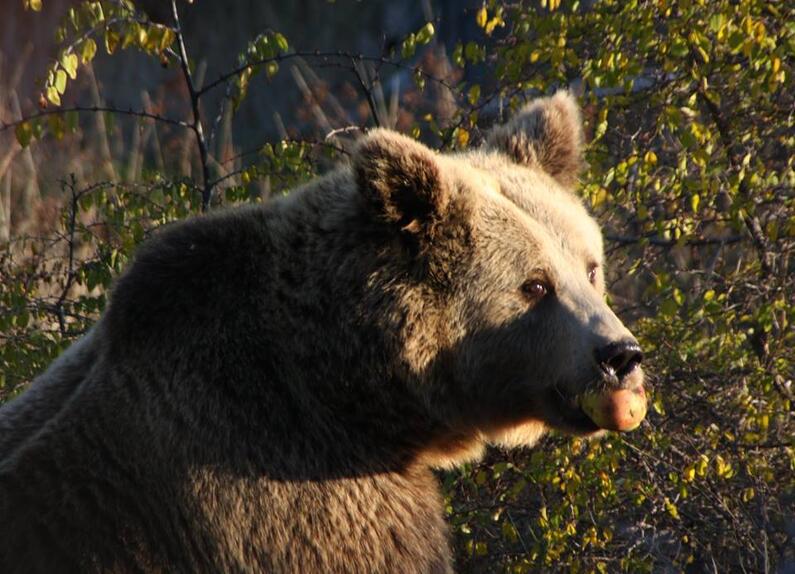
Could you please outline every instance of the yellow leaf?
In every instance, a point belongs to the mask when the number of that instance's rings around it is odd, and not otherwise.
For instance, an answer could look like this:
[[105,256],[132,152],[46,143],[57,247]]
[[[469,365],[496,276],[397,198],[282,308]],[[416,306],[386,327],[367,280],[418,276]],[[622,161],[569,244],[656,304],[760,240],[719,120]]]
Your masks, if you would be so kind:
[[671,516],[675,519],[679,519],[679,515],[677,506],[666,497],[664,502],[666,509]]
[[90,62],[94,57],[96,53],[97,49],[96,42],[92,38],[88,38],[82,45],[81,54],[81,59],[84,64]]
[[120,38],[119,33],[111,29],[107,29],[105,33],[105,44],[106,50],[108,54],[113,54],[118,46]]
[[61,105],[60,95],[55,86],[48,86],[46,89],[46,95],[48,100],[55,105]]
[[485,7],[485,3],[476,14],[476,22],[480,28],[485,28],[488,21],[488,14],[486,6]]
[[723,459],[722,455],[717,455],[715,459],[715,470],[717,475],[722,478],[730,478],[733,474],[733,470],[730,464]]
[[485,32],[487,35],[491,35],[497,26],[503,26],[504,22],[502,18],[498,15],[493,18],[486,24],[485,28]]
[[25,8],[38,12],[42,10],[42,0],[25,0]]
[[58,69],[55,75],[53,85],[59,94],[64,94],[67,82],[67,77],[66,72],[62,69]]
[[76,79],[77,75],[78,59],[77,54],[72,53],[62,55],[61,60],[61,65],[65,71],[72,80]]
[[645,154],[644,159],[645,163],[650,164],[648,165],[653,165],[657,163],[658,159],[655,153],[656,152],[654,152],[650,150]]
[[140,48],[145,48],[147,43],[148,37],[148,31],[145,27],[141,26],[137,29],[137,43]]
[[700,198],[699,194],[693,194],[690,199],[691,208],[694,213],[698,211],[698,209],[700,202]]
[[166,50],[174,41],[176,37],[174,31],[170,28],[164,28],[159,47],[161,51]]

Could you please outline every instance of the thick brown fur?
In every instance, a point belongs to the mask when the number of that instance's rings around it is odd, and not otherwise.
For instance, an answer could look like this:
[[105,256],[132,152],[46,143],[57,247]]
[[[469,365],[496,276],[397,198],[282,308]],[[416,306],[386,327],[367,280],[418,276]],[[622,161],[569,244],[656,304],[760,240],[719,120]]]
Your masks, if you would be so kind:
[[531,166],[537,166],[555,178],[564,187],[574,187],[583,164],[582,149],[584,138],[579,109],[571,96],[565,92],[559,92],[552,97],[538,99],[528,104],[507,124],[494,128],[489,137],[489,145],[502,150],[519,163]]
[[[596,431],[568,401],[595,381],[594,346],[630,335],[604,303],[602,271],[593,285],[588,282],[588,266],[602,264],[600,231],[574,196],[560,185],[574,182],[582,140],[578,113],[571,97],[565,94],[534,103],[506,126],[498,127],[488,147],[458,156],[441,156],[401,135],[379,130],[363,138],[352,164],[264,206],[243,207],[170,225],[142,246],[113,291],[110,306],[94,328],[42,374],[22,396],[0,410],[0,572],[450,572],[453,567],[440,496],[431,468],[452,466],[480,455],[486,443],[531,446],[548,427],[585,434]],[[521,289],[529,278],[544,276],[556,299],[529,300]]]

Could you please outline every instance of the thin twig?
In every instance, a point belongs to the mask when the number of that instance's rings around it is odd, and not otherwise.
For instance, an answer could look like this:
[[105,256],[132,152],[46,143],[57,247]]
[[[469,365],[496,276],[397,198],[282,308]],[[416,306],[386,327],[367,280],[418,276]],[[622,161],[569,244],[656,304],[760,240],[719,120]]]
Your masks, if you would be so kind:
[[372,85],[368,85],[368,83],[365,79],[362,70],[363,65],[362,60],[351,58],[352,67],[351,68],[356,77],[363,92],[366,98],[376,127],[381,127],[382,123],[380,120],[378,110],[373,94]]
[[381,56],[367,56],[344,51],[329,52],[313,51],[298,51],[285,54],[279,54],[271,57],[249,61],[221,75],[214,80],[208,83],[199,90],[199,97],[238,76],[250,68],[274,62],[278,63],[289,59],[296,58],[330,60],[355,60],[389,66],[410,71],[447,88],[455,94],[461,91],[445,80],[427,72],[419,66],[415,66]]
[[334,129],[329,132],[324,136],[324,140],[328,140],[336,137],[342,134],[347,135],[354,132],[363,132],[362,126],[351,125],[340,128]]
[[205,139],[199,104],[202,93],[197,89],[189,66],[189,62],[178,10],[176,0],[171,0],[172,14],[174,22],[174,30],[179,51],[178,55],[181,67],[190,96],[193,115],[193,121],[188,125],[196,137],[202,170],[203,187],[202,192],[202,210],[206,212],[212,198],[212,187],[210,179],[207,144]]
[[[678,240],[670,240],[657,237],[647,236],[628,236],[606,235],[605,238],[609,241],[623,245],[645,242],[652,245],[663,247],[672,247],[680,244]],[[743,238],[740,236],[732,236],[724,238],[705,238],[685,240],[681,244],[687,246],[721,245],[721,246],[740,242]]]
[[68,228],[68,253],[67,274],[63,288],[57,301],[54,306],[55,313],[59,324],[59,328],[62,336],[66,334],[66,326],[63,305],[68,293],[72,286],[75,276],[74,267],[75,233],[77,210],[77,204],[79,196],[75,189],[76,182],[73,174],[69,182],[63,182],[64,186],[69,188],[70,192],[70,206]]
[[159,122],[181,127],[192,129],[191,124],[180,120],[169,118],[141,110],[126,109],[109,106],[74,106],[43,110],[33,114],[11,122],[4,122],[0,121],[0,132],[13,128],[21,124],[35,120],[41,117],[58,114],[63,114],[72,112],[83,113],[100,113],[105,112],[131,116],[158,121]]

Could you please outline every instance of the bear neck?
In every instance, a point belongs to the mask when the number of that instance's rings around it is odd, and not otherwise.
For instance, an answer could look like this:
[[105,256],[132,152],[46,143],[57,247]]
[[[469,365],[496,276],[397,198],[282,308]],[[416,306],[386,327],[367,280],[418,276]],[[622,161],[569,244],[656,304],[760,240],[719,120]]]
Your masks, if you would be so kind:
[[[329,190],[328,194],[301,192],[271,206],[237,210],[179,224],[164,231],[140,251],[135,263],[116,287],[105,322],[109,358],[126,390],[134,387],[136,400],[145,400],[153,386],[184,418],[198,420],[198,424],[175,426],[175,441],[196,446],[184,449],[187,464],[227,465],[236,472],[259,473],[287,480],[318,480],[406,471],[410,467],[427,465],[422,454],[429,446],[461,441],[463,434],[451,432],[432,412],[420,389],[429,382],[423,366],[433,354],[440,319],[415,302],[430,297],[411,286],[410,269],[384,246],[384,232],[354,209],[343,210],[352,198]],[[146,409],[134,408],[135,417],[151,416]],[[152,410],[153,427],[160,413]],[[127,373],[135,373],[137,380],[128,380]]]

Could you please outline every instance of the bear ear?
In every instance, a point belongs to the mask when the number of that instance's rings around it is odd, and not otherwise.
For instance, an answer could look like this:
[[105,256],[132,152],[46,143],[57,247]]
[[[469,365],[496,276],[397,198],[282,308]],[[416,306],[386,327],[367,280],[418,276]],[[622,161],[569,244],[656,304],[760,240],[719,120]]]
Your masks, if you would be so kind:
[[507,153],[516,163],[539,166],[566,188],[574,186],[584,165],[583,156],[584,137],[581,116],[575,97],[566,91],[558,91],[553,97],[539,98],[526,105],[506,124],[494,128],[487,139],[486,146]]
[[379,216],[407,231],[418,231],[426,224],[444,214],[449,202],[449,185],[444,175],[435,152],[423,145],[407,137],[385,129],[377,129],[372,131],[361,140],[353,154],[353,167],[358,187]]

